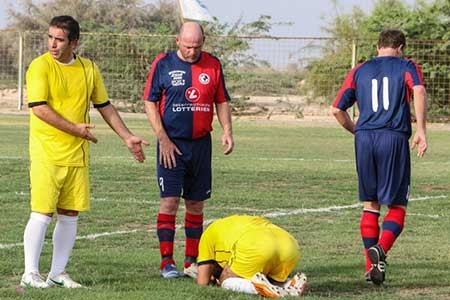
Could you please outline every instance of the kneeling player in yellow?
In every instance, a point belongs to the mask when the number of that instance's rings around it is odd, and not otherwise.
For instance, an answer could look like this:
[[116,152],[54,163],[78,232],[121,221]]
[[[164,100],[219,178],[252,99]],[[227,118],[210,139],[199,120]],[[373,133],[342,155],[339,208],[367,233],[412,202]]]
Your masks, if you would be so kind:
[[273,224],[264,218],[254,216],[234,215],[213,222],[203,233],[200,240],[199,246],[197,283],[200,285],[217,284],[226,289],[252,294],[260,294],[267,297],[297,296],[301,295],[306,285],[306,276],[302,273],[297,273],[291,279],[287,278],[296,266],[300,258],[300,252],[298,244],[294,237],[285,230]]

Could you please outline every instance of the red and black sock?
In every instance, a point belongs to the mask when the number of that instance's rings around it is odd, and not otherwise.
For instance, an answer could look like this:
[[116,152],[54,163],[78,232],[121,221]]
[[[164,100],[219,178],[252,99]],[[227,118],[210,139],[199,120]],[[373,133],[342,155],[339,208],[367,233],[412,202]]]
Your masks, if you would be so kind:
[[157,235],[158,235],[161,258],[160,269],[163,269],[166,265],[171,264],[175,264],[173,257],[175,231],[176,215],[170,215],[159,213],[157,217]]
[[371,264],[370,260],[367,253],[369,248],[377,244],[379,239],[380,228],[378,221],[380,215],[380,211],[364,210],[361,218],[360,225],[360,231],[365,250],[366,264],[365,266],[366,272],[370,270]]
[[386,215],[383,220],[382,227],[382,231],[381,236],[378,243],[383,249],[386,254],[392,247],[395,241],[403,230],[406,212],[404,208],[396,206],[392,206],[394,207],[390,207]]
[[199,241],[203,231],[203,214],[199,215],[194,215],[186,212],[185,217],[185,232],[186,238],[185,255],[184,268],[190,267],[191,263],[196,262],[198,254],[198,249]]

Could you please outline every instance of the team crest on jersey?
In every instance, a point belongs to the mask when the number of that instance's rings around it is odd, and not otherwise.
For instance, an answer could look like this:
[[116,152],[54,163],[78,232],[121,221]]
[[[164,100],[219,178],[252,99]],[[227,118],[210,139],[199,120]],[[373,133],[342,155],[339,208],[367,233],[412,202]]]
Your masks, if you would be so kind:
[[201,73],[198,78],[198,80],[199,80],[201,84],[206,85],[210,82],[210,78],[208,74],[204,73]]
[[199,89],[198,89],[194,87],[188,87],[190,88],[186,89],[185,94],[186,99],[191,102],[194,103],[198,101],[200,97],[200,93]]
[[183,76],[186,72],[182,70],[174,70],[169,72],[169,76],[171,76],[172,80],[171,82],[172,86],[183,86],[185,85],[185,81],[183,77]]

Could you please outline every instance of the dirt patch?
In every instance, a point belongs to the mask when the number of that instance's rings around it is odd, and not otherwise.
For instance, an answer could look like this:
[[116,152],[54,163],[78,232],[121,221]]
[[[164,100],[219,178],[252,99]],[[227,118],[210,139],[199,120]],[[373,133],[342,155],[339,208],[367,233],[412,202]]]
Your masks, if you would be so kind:
[[[297,121],[304,119],[311,119],[326,118],[330,117],[328,108],[312,105],[306,105],[304,97],[295,96],[265,97],[251,97],[244,100],[244,105],[240,107],[233,114],[234,117],[242,119],[259,120],[288,121],[288,122]],[[7,113],[7,112],[16,113],[28,113],[26,94],[24,90],[23,100],[19,110],[19,95],[17,89],[4,89],[0,91],[0,112]],[[128,110],[123,103],[116,103],[112,101],[119,110],[124,111]]]
[[[244,105],[241,105],[238,110],[233,112],[233,119],[260,122],[268,122],[294,124],[298,123],[309,126],[338,126],[337,122],[331,114],[328,106],[313,104],[308,104],[304,97],[293,95],[287,96],[269,96],[265,97],[259,96],[253,96],[244,100]],[[4,89],[0,91],[0,113],[9,113],[28,114],[26,94],[24,90],[23,102],[19,110],[18,89]],[[428,123],[427,127],[440,130],[450,130],[450,123]],[[121,115],[128,117],[139,117],[146,118],[145,114],[141,113],[131,113],[121,112]],[[112,101],[119,110],[126,111],[126,107],[122,107],[119,103]],[[97,111],[93,109],[92,114],[96,115]]]
[[[27,110],[27,106],[26,103],[22,103],[19,110],[19,97],[18,90],[16,89],[2,89],[4,90],[0,90],[0,112],[19,112],[25,110]],[[23,101],[27,102],[26,101],[26,97],[24,94],[23,99]]]
[[[293,117],[300,119],[305,116],[329,116],[329,107],[325,107],[317,104],[308,104],[307,100],[303,96],[289,95],[284,96],[268,97],[258,96],[250,97],[244,101],[252,114],[252,110],[260,111],[263,116],[264,114],[267,119],[281,115],[295,116]],[[243,114],[246,114],[245,108],[243,112]]]

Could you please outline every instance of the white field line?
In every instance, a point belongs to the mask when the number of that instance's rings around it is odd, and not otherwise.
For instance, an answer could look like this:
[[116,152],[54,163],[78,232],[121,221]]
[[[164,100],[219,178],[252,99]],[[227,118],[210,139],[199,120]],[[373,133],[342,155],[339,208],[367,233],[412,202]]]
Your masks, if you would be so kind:
[[[246,161],[252,160],[253,161],[320,161],[342,163],[347,163],[354,162],[354,159],[333,159],[311,158],[306,158],[296,157],[292,158],[280,157],[236,157],[236,156],[231,159],[237,161],[247,160]],[[129,156],[96,156],[90,160],[94,161],[98,160],[99,161],[105,160],[110,161],[111,159],[128,160],[132,161],[132,158]],[[25,159],[28,160],[28,156],[0,156],[0,160],[21,160]],[[435,162],[424,161],[420,164],[435,164]],[[213,160],[221,160],[222,158],[218,156],[213,156]],[[450,164],[450,160],[439,163],[445,165]],[[149,157],[148,160],[155,160],[155,157]]]
[[27,153],[26,155],[22,156],[0,156],[0,159],[7,160],[11,159],[12,160],[17,160],[21,159],[20,160],[24,159],[28,160],[29,158]]
[[[269,218],[274,218],[282,216],[291,215],[305,214],[310,213],[316,213],[333,212],[348,209],[357,208],[362,206],[361,202],[352,205],[334,206],[323,208],[314,208],[310,209],[304,208],[287,211],[282,212],[284,211],[263,214],[264,217]],[[102,237],[108,236],[129,234],[144,231],[150,232],[154,232],[156,229],[135,229],[131,230],[125,230],[90,234],[83,236],[77,236],[76,240],[93,240]],[[427,201],[437,199],[443,199],[449,197],[445,195],[440,195],[438,196],[427,196],[409,199],[409,201]],[[24,243],[14,243],[12,244],[0,244],[0,249],[9,249],[17,247],[22,247]],[[420,216],[424,216],[434,218],[439,218],[439,215],[408,214],[409,215]],[[217,219],[209,219],[204,221],[204,224],[207,225],[211,223]],[[177,229],[183,228],[182,226],[178,224]]]
[[408,213],[408,216],[414,216],[423,217],[435,219],[439,219],[440,217],[441,216],[436,214],[432,215],[427,214],[413,213]]
[[101,198],[91,197],[91,203],[98,202],[110,202],[115,203],[134,204],[158,204],[159,206],[159,197],[158,199],[153,201],[147,200],[140,200],[132,198],[122,199],[116,200],[105,198]]
[[[158,204],[159,206],[159,197],[155,200],[140,200],[131,198],[116,200],[118,199],[99,198],[91,197],[91,202],[105,202],[129,204]],[[256,212],[260,212],[260,213],[264,212],[277,210],[278,211],[285,211],[282,209],[263,209],[244,207],[238,207],[232,206],[234,207],[212,206],[207,206],[206,210],[225,210],[232,211],[234,210],[239,211]],[[179,210],[182,211],[186,208],[182,205],[180,205]]]
[[[234,157],[233,160],[242,161],[240,160],[274,161],[320,161],[343,162],[354,162],[354,159],[342,160],[344,159],[337,159],[333,160],[331,159],[311,158],[307,158],[295,157],[291,158],[285,157],[271,157],[267,158],[263,157]],[[91,159],[92,161],[99,160],[108,160],[115,159],[125,160],[129,159],[132,160],[131,156],[96,156]],[[28,157],[14,156],[0,156],[0,160],[2,159],[7,160],[28,159]],[[222,158],[217,156],[217,157],[212,156],[214,160],[221,160]],[[149,159],[154,160],[154,157],[150,157]]]
[[[289,215],[293,215],[309,213],[313,213],[330,212],[343,210],[348,209],[360,207],[362,207],[362,203],[359,202],[352,205],[337,206],[333,206],[325,208],[319,208],[309,209],[305,208],[297,209],[289,211],[281,212],[277,212],[265,214],[264,216],[268,218],[272,218]],[[409,199],[409,201],[420,201],[431,200],[435,199],[448,198],[448,196],[444,195],[441,195],[437,196],[427,196]]]

